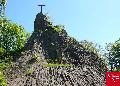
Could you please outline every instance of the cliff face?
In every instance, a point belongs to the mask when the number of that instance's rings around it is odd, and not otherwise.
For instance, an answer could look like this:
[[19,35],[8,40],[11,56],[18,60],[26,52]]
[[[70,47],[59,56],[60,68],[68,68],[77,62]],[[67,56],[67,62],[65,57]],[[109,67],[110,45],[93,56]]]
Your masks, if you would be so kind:
[[[27,43],[25,45],[24,49],[25,51],[20,54],[19,58],[10,68],[6,70],[6,75],[8,82],[8,86],[62,86],[105,86],[105,73],[101,70],[106,70],[105,67],[105,65],[99,65],[104,63],[101,62],[101,58],[96,55],[95,53],[87,51],[83,46],[79,44],[79,42],[75,40],[75,39],[68,36],[66,31],[62,28],[64,27],[56,26],[54,26],[50,23],[52,22],[47,21],[47,17],[41,13],[37,13],[39,14],[37,15],[34,24],[34,31],[31,36]],[[74,65],[71,67],[44,67],[44,64],[48,64],[45,59],[48,59],[50,63],[51,62],[55,62],[64,64],[65,63]]]

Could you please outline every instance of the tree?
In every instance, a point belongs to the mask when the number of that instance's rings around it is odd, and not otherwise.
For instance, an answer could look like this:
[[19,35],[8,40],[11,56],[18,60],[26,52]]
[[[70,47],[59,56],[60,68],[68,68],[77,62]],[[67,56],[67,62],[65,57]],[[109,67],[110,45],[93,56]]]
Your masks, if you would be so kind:
[[99,58],[98,61],[100,64],[97,65],[100,67],[101,68],[102,67],[106,67],[101,70],[105,72],[105,71],[109,71],[108,70],[107,64],[108,65],[106,57],[104,55],[104,49],[99,45],[93,42],[87,41],[88,40],[84,40],[79,43],[84,47],[84,48],[90,52],[92,52],[96,54]]
[[120,68],[120,39],[116,40],[118,41],[114,41],[116,42],[108,45],[109,48],[107,49],[108,51],[108,57],[109,63],[111,66],[111,70],[112,72],[115,68],[116,69]]
[[3,17],[5,13],[5,9],[7,2],[7,0],[0,0],[0,17]]
[[0,59],[5,59],[3,60],[10,58],[11,58],[12,53],[15,52],[20,51],[24,46],[24,44],[29,36],[30,35],[26,32],[25,31],[23,27],[16,24],[4,18],[5,19],[0,19]]
[[101,46],[97,44],[86,40],[82,40],[81,42],[80,40],[80,44],[84,46],[84,49],[85,47],[88,51],[93,52],[100,56],[100,53],[101,55],[103,50]]

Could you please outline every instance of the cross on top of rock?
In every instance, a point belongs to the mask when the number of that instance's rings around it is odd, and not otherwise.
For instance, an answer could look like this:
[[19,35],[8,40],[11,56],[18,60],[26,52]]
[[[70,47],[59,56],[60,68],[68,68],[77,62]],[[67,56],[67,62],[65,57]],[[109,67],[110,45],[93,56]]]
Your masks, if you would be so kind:
[[41,14],[42,12],[43,6],[46,6],[44,5],[37,5],[41,7]]

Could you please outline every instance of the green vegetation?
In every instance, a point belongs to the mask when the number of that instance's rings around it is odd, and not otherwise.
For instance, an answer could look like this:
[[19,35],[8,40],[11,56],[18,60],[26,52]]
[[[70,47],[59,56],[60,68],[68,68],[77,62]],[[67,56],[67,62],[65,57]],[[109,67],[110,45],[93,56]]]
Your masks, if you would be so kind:
[[64,28],[64,25],[56,25],[55,27],[54,25],[54,30],[57,32],[62,32]]
[[26,72],[27,75],[31,74],[35,71],[34,68],[30,68],[32,69],[28,69]]
[[8,67],[9,65],[9,63],[1,62],[0,63],[0,86],[7,86],[7,82],[5,78],[3,73],[4,69]]
[[7,2],[7,0],[0,0],[0,18],[4,17],[5,15],[5,10]]
[[[117,71],[120,70],[120,39],[117,39],[119,40],[115,41],[115,43],[109,43],[111,44],[107,45],[107,49],[108,53],[107,52],[107,57],[109,61],[109,65],[111,66],[111,71],[114,71],[116,68]],[[113,67],[113,65],[114,65],[114,66]]]
[[0,43],[1,41],[0,46],[0,60],[12,60],[13,58],[13,54],[17,54],[21,51],[24,46],[24,44],[29,36],[30,35],[26,32],[25,31],[23,27],[18,25],[14,23],[13,23],[7,19],[3,18],[5,19],[0,19],[0,24],[1,22],[0,27]]
[[26,32],[25,32],[23,27],[16,24],[12,22],[7,19],[3,18],[1,18],[0,21],[0,86],[7,86],[6,83],[6,82],[3,72],[13,61],[15,58],[14,56],[17,54],[19,54],[22,50],[22,49],[24,46],[24,44],[29,36],[30,35]]
[[104,53],[103,52],[103,48],[99,45],[95,43],[85,40],[81,41],[80,44],[82,44],[84,48],[90,52],[92,52],[96,54],[97,56],[98,54],[98,57],[102,58]]
[[59,25],[53,26],[51,22],[50,24],[47,25],[55,30],[54,31],[58,32],[62,32],[64,28],[64,26],[63,25]]
[[7,86],[7,82],[2,71],[0,71],[0,86]]
[[115,72],[120,72],[120,68],[116,68],[118,69],[112,70]]
[[[26,32],[24,28],[21,26],[17,24],[12,22],[6,18],[5,17],[3,18],[1,14],[0,17],[0,86],[6,86],[7,84],[4,75],[4,71],[16,58],[15,56],[20,54],[24,49],[23,50],[24,45],[30,36],[30,34]],[[107,57],[111,66],[111,71],[118,71],[120,72],[120,39],[115,42],[116,43],[111,44],[107,50],[108,50],[108,54]],[[58,63],[61,59],[61,57],[58,57],[57,52],[56,53],[55,48],[57,45],[56,41],[55,42],[50,45],[52,49],[50,50],[53,50],[52,55],[50,52],[51,58],[49,59],[44,59],[49,63],[42,66],[46,67],[71,67],[74,65],[70,64],[62,64]],[[87,41],[88,40],[84,40],[79,43],[83,45],[83,47],[87,50],[91,52],[93,52],[99,56],[97,57],[101,57],[97,60],[101,61],[99,68],[100,67],[106,65],[106,63],[104,59],[102,59],[103,56],[101,52],[102,51],[100,45],[97,49],[97,45],[95,43]],[[56,33],[52,33],[52,36],[50,32],[50,35],[56,40],[57,40],[57,36],[59,36],[55,34],[58,32],[58,33],[63,31],[64,27],[63,25],[59,25],[53,26],[51,22],[50,23],[48,26],[53,29],[53,32],[57,32]],[[36,61],[39,57],[39,55],[35,54],[31,57],[33,57],[29,62],[28,60],[28,65],[31,67],[33,63],[37,62]],[[31,68],[26,71],[26,74],[31,74],[36,70],[33,68]],[[5,10],[5,8],[7,0],[1,0],[2,2],[1,1],[0,5],[4,6],[4,9],[2,10]],[[71,37],[69,41],[69,44],[73,44],[77,42],[76,41],[75,39]],[[45,31],[47,32],[47,28]],[[112,66],[114,65],[115,67]],[[52,57],[53,56],[55,57]],[[18,67],[19,69],[19,66]],[[116,70],[115,69],[116,67]],[[104,69],[103,70],[104,72]]]
[[3,73],[4,69],[8,67],[9,65],[9,64],[4,62],[0,62],[0,86],[7,86],[7,83]]
[[56,64],[52,63],[48,63],[50,64],[45,64],[44,67],[59,67],[57,66],[66,67],[72,67],[74,65],[70,64],[62,64],[54,63]]
[[[86,50],[90,51],[88,52],[93,52],[94,53],[99,57],[98,60],[100,62],[99,67],[100,69],[103,65],[103,67],[107,67],[108,63],[106,61],[106,57],[104,55],[105,52],[102,51],[104,51],[103,48],[99,45],[95,43],[85,40],[81,41],[80,44],[82,44],[85,49],[86,47]],[[101,70],[104,72],[106,71],[106,68]]]
[[7,0],[1,0],[1,3],[0,4],[4,6],[7,4]]
[[5,69],[14,61],[15,57],[15,55],[18,55],[23,49],[24,45],[27,40],[29,36],[29,33],[25,32],[24,28],[23,27],[16,24],[12,22],[5,18],[0,18],[0,74],[1,72],[0,77],[0,86],[6,86],[5,83],[6,83],[3,73],[4,69]]
[[36,59],[40,56],[37,54],[33,54],[32,57]]
[[56,32],[60,32],[63,31],[59,28],[54,27],[54,29]]
[[80,44],[81,44],[85,47],[83,48],[86,48],[88,51],[93,52],[97,54],[100,54],[102,49],[100,45],[98,45],[95,43],[85,40],[81,41]]
[[0,64],[0,71],[2,71],[10,65],[10,63],[6,63],[3,61],[1,61]]

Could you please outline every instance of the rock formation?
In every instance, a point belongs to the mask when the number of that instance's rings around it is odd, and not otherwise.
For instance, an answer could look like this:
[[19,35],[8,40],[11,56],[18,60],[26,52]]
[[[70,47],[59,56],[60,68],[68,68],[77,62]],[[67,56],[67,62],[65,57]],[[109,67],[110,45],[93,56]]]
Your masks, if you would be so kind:
[[[15,56],[18,58],[15,63],[12,64],[11,67],[6,70],[5,74],[8,82],[8,86],[105,86],[105,72],[102,71],[106,69],[104,63],[101,62],[101,58],[99,57],[94,53],[87,50],[77,41],[73,38],[68,36],[66,31],[65,31],[63,27],[57,26],[53,26],[51,22],[49,21],[48,20],[47,16],[43,15],[43,13],[38,13],[35,20],[34,25],[34,31],[28,41],[25,45],[24,50],[19,56]],[[73,66],[66,67],[62,66],[54,67],[45,67],[44,65],[48,64],[46,60],[44,59],[49,59],[49,62],[53,62],[72,64]]]

